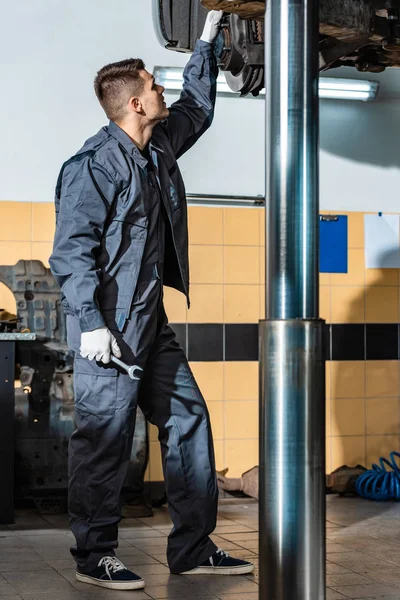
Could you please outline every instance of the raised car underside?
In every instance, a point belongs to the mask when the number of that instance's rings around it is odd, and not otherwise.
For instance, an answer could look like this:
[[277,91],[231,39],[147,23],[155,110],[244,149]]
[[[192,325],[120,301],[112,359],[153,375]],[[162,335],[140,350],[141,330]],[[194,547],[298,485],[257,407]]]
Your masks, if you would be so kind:
[[[224,10],[223,25],[219,43],[219,67],[224,71],[228,83],[231,89],[243,95],[251,93],[256,96],[264,86],[264,23],[265,1],[248,0],[154,0],[154,18],[160,41],[169,49],[179,51],[192,51],[196,40],[202,29],[208,9]],[[400,67],[400,0],[319,0],[320,41],[319,46],[319,65],[321,71],[342,66],[354,66],[358,71],[375,73],[384,71],[386,67]]]

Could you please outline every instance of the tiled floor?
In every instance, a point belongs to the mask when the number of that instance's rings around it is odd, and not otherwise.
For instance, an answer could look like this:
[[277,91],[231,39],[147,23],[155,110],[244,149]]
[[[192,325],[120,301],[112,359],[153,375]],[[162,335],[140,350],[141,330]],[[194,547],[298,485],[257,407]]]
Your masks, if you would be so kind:
[[[15,525],[0,528],[0,600],[125,600],[131,597],[135,600],[163,599],[196,600],[258,600],[258,545],[257,503],[249,499],[226,499],[220,501],[218,525],[213,538],[218,545],[237,557],[251,558],[257,565],[255,575],[231,577],[205,576],[171,576],[166,565],[165,550],[170,521],[166,510],[158,510],[153,518],[123,520],[121,524],[118,556],[124,563],[146,579],[146,591],[114,592],[75,582],[74,564],[69,554],[69,547],[73,539],[69,531],[66,516],[39,516],[31,511],[18,514]],[[328,496],[327,549],[327,600],[362,599],[400,600],[400,504],[378,504],[357,499]]]

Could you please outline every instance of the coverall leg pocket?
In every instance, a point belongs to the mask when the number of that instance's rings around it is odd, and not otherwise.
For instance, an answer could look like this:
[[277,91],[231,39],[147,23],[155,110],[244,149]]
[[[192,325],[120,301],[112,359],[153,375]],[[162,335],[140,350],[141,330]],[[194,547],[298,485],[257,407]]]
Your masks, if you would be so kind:
[[118,372],[113,366],[105,365],[81,358],[75,358],[74,373],[75,404],[77,409],[97,415],[111,415],[115,413],[117,402],[117,386]]

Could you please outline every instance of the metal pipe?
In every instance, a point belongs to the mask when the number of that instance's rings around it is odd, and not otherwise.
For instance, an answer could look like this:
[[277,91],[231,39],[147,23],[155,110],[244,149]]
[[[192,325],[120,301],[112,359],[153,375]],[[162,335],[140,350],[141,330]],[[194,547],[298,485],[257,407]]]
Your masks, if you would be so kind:
[[265,206],[265,198],[262,196],[246,196],[222,195],[214,194],[216,195],[198,194],[188,193],[186,196],[189,205],[208,205],[206,204],[217,206],[241,206],[258,207]]
[[266,3],[266,83],[267,177],[266,196],[267,200],[266,221],[268,245],[266,279],[266,318],[315,318],[319,315],[318,298],[318,55],[318,0],[272,0]]
[[266,137],[267,141],[266,230],[266,320],[260,324],[260,600],[323,600],[325,596],[325,496],[324,475],[325,417],[324,322],[318,319],[318,240],[318,19],[317,0],[268,0],[266,10]]
[[325,429],[325,413],[324,326],[323,321],[317,320],[277,320],[265,321],[261,323],[260,358],[261,362],[260,377],[261,404],[260,419],[260,495],[259,499],[260,525],[260,600],[323,600],[325,596]]

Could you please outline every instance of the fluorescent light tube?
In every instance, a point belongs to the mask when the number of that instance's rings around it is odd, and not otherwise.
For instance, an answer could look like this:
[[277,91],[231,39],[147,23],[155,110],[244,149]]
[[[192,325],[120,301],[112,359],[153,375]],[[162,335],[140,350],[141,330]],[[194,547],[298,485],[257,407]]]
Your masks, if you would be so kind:
[[[319,77],[319,99],[326,99],[357,100],[367,101],[376,99],[379,88],[379,82],[366,80],[344,79]],[[183,82],[183,69],[175,67],[166,67],[156,66],[153,71],[156,81],[168,91],[181,91]],[[229,87],[225,79],[224,75],[220,73],[217,80],[217,93],[239,97],[239,95],[233,92]],[[260,98],[265,97],[265,92],[261,91],[258,97]],[[247,98],[254,98],[250,94]]]

